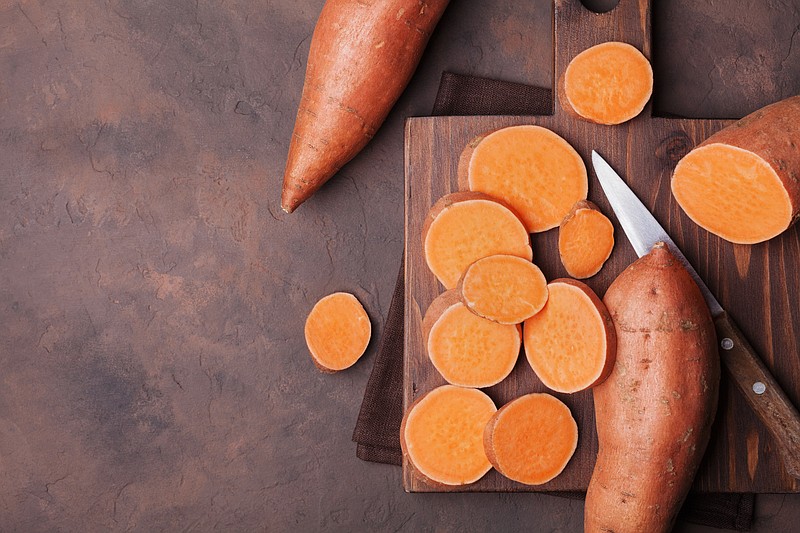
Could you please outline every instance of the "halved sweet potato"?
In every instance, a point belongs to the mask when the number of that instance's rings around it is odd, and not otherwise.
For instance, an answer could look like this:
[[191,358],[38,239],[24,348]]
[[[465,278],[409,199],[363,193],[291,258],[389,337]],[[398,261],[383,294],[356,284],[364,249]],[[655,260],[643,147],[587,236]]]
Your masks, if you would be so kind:
[[607,378],[613,367],[616,349],[616,337],[613,322],[604,304],[587,285],[576,280],[563,278],[553,281],[548,286],[548,299],[543,309],[524,323],[524,345],[527,358],[532,368],[543,384],[555,391],[569,393],[580,391],[599,384]]
[[463,485],[473,483],[485,475],[492,468],[483,446],[484,429],[489,420],[496,411],[496,407],[490,398],[480,390],[444,385],[433,390],[418,399],[407,411],[403,419],[400,432],[401,447],[406,458],[427,481],[433,484],[450,485]]
[[454,289],[466,268],[476,260],[490,255],[509,254],[531,260],[532,254],[529,235],[519,218],[506,204],[485,194],[470,192],[461,192],[446,195],[436,202],[429,213],[423,229],[423,246],[427,265],[446,289]]
[[586,198],[588,189],[587,173],[583,160],[570,144],[557,134],[545,128],[532,125],[520,125],[501,129],[472,140],[463,151],[459,165],[459,187],[464,190],[483,192],[507,202],[519,215],[530,233],[540,232],[556,227],[567,214],[576,201]]
[[484,446],[489,461],[499,472],[510,479],[529,485],[539,485],[550,481],[563,471],[576,450],[578,439],[578,427],[567,406],[555,397],[545,393],[533,393],[518,398],[505,405],[493,415],[484,432]]
[[800,218],[800,96],[794,96],[761,109],[713,135],[683,158],[676,166],[671,183],[673,195],[686,214],[700,226],[720,237],[734,243],[753,244],[765,241],[780,234]]
[[459,282],[458,291],[462,301],[472,312],[484,318],[503,324],[519,324],[539,311],[544,305],[547,299],[547,281],[539,268],[531,262],[519,257],[507,255],[495,255],[480,259],[469,266]]
[[308,315],[305,325],[305,339],[313,360],[317,367],[326,372],[336,372],[352,366],[364,353],[371,337],[371,324],[369,318],[360,302],[351,294],[338,291],[319,300]]
[[558,245],[561,261],[569,275],[575,278],[582,279],[588,278],[598,273],[611,254],[614,244],[614,228],[610,220],[591,202],[582,200],[576,203],[560,225]]
[[460,299],[456,290],[450,290],[437,297],[428,308],[423,321],[423,327],[428,355],[434,366],[449,383],[462,386],[480,388],[492,386],[503,380],[513,370],[519,355],[521,343],[521,335],[518,326],[497,323],[478,316],[467,309]]
[[573,58],[562,77],[559,94],[561,103],[565,110],[591,122],[610,125],[619,124],[629,120],[640,114],[651,97],[653,85],[653,72],[649,61],[639,50],[628,44],[620,42],[605,42],[583,51]]

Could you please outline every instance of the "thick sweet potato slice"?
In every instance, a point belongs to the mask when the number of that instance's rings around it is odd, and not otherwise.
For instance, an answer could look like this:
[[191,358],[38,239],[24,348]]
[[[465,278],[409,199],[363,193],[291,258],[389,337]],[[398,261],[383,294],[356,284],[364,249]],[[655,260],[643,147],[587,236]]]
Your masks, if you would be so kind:
[[676,167],[671,182],[672,192],[680,206],[692,220],[705,229],[730,242],[748,244],[763,242],[783,232],[800,217],[800,118],[800,96],[795,96],[761,109],[713,135],[681,160]]
[[585,50],[572,59],[562,78],[560,86],[560,100],[563,107],[568,111],[591,122],[610,125],[619,124],[634,118],[642,111],[651,97],[653,85],[653,71],[647,58],[637,49],[629,44],[618,42],[606,42]]
[[582,159],[569,143],[554,132],[542,127],[530,125],[521,125],[502,129],[472,140],[462,153],[459,165],[459,188],[486,193],[505,201],[518,213],[530,233],[540,232],[556,227],[567,214],[576,201],[586,198],[588,187],[586,168]]
[[515,213],[502,202],[484,194],[469,192],[448,194],[437,201],[430,211],[423,230],[423,244],[426,261],[430,269],[446,289],[455,288],[461,276],[468,266],[478,259],[491,255],[509,254],[532,260],[532,252],[529,235]]
[[463,303],[475,314],[501,324],[519,324],[539,311],[544,305],[547,299],[547,281],[539,268],[530,261],[515,256],[505,255],[495,255],[478,260],[467,268],[458,285],[458,291]]
[[561,261],[569,275],[575,278],[582,279],[588,278],[598,273],[612,252],[614,244],[614,228],[611,222],[593,203],[586,201],[578,201],[560,225],[558,245]]
[[524,345],[527,358],[532,368],[544,385],[557,392],[572,393],[592,387],[606,379],[613,367],[616,349],[616,337],[612,320],[605,306],[590,288],[583,283],[572,279],[558,279],[548,285],[548,299],[543,309],[524,323]]
[[307,318],[305,325],[305,339],[314,362],[322,371],[333,372],[345,369],[353,365],[364,353],[371,337],[371,323],[362,305],[352,294],[340,292],[325,296],[315,304]]
[[576,450],[578,439],[578,427],[567,406],[555,397],[545,393],[535,393],[520,397],[505,405],[493,415],[484,432],[484,445],[488,459],[499,472],[510,479],[529,485],[538,485],[548,482],[561,473]]
[[483,446],[483,436],[486,425],[496,410],[494,403],[487,395],[479,390],[446,385],[431,391],[416,401],[405,414],[400,432],[402,450],[406,458],[427,481],[433,484],[450,485],[463,485],[475,482],[485,475],[491,468]]
[[521,335],[518,327],[514,325],[500,324],[480,317],[469,311],[461,301],[456,290],[451,290],[442,294],[433,301],[426,313],[423,324],[427,350],[430,360],[446,381],[452,384],[468,387],[482,388],[497,384],[510,374],[518,359],[521,343]]

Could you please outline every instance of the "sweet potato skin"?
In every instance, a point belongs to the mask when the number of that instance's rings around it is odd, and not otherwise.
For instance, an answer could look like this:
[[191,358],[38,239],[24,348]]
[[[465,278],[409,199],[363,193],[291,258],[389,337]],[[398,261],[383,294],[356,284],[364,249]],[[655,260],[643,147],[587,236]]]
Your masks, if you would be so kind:
[[734,146],[756,154],[772,167],[780,179],[790,198],[792,205],[792,220],[790,226],[800,220],[800,94],[766,106],[741,119],[711,136],[698,146],[698,148],[716,143]]
[[720,371],[715,331],[708,308],[697,286],[680,263],[661,242],[648,254],[631,265],[609,287],[604,300],[614,320],[617,337],[617,360],[609,379],[593,389],[599,446],[598,456],[587,494],[585,510],[585,532],[664,532],[670,530],[691,485],[709,439],[711,425],[716,412]]
[[318,19],[311,41],[304,85],[287,159],[281,203],[284,210],[291,213],[361,150],[374,135],[411,78],[429,38],[450,0],[387,0],[379,2],[372,0],[327,0]]

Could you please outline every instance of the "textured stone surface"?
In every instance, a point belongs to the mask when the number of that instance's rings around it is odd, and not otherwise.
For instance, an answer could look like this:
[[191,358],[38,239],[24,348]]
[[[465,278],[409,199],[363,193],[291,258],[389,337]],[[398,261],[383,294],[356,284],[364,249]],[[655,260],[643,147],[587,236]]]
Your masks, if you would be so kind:
[[[303,343],[302,322],[316,299],[337,289],[355,292],[370,313],[378,339],[402,253],[402,118],[429,113],[442,69],[549,85],[551,63],[549,1],[452,2],[411,84],[384,127],[364,152],[292,216],[279,211],[279,188],[311,34],[322,0],[280,1],[32,0],[0,3],[0,437],[0,530],[260,530],[279,531],[428,530],[491,530],[580,531],[583,503],[540,495],[407,495],[400,489],[400,469],[358,461],[350,438],[376,344],[359,364],[341,375],[322,375],[314,367]],[[751,2],[736,11],[718,2],[680,0],[657,11],[656,71],[660,111],[712,116],[738,115],[800,89],[799,2]],[[785,531],[800,520],[800,497],[769,496],[758,499],[757,531]]]

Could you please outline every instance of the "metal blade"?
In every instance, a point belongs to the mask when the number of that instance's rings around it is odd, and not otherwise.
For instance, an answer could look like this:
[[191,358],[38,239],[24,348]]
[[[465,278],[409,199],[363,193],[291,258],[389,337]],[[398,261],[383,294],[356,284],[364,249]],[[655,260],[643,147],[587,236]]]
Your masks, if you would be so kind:
[[668,245],[673,253],[684,265],[700,289],[710,309],[712,316],[716,317],[723,312],[722,307],[687,259],[647,208],[614,170],[597,152],[592,150],[592,160],[596,175],[622,228],[632,245],[636,253],[640,257],[647,254],[655,243],[662,241]]

